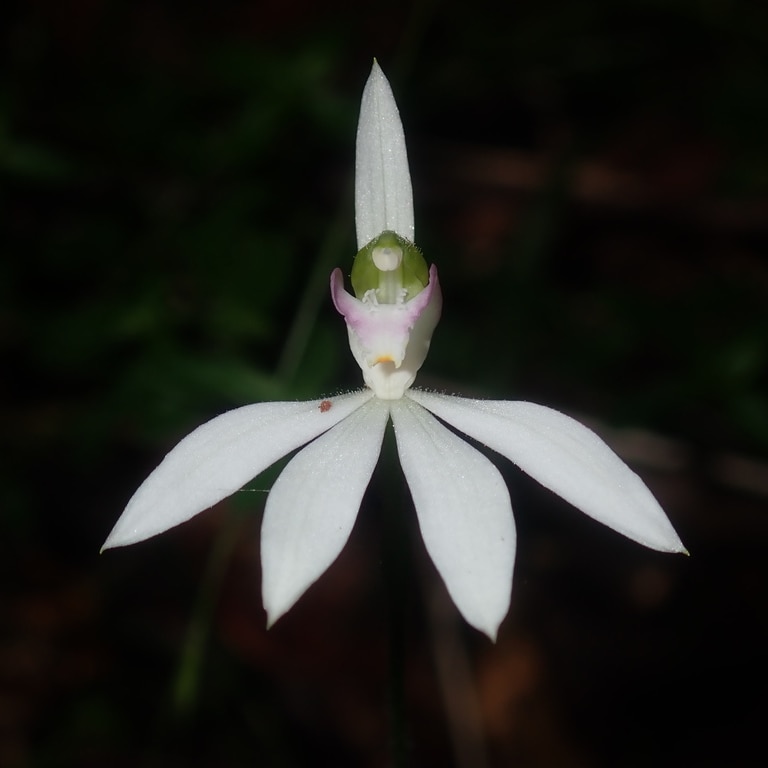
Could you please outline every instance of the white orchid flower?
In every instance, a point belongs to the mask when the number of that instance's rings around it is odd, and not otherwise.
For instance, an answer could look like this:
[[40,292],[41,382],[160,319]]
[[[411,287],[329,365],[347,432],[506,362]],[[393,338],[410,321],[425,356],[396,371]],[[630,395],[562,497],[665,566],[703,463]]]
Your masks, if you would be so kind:
[[147,539],[185,521],[227,497],[286,454],[304,445],[282,472],[267,497],[261,532],[263,599],[269,626],[286,613],[337,557],[347,541],[378,458],[388,420],[394,424],[397,448],[426,548],[454,602],[468,623],[494,639],[509,607],[516,542],[510,497],[498,469],[482,454],[443,425],[443,421],[509,459],[536,480],[590,516],[647,547],[668,552],[686,551],[668,519],[644,483],[595,433],[562,413],[533,403],[475,400],[410,389],[426,355],[442,306],[436,267],[429,268],[415,245],[411,185],[402,126],[389,83],[375,62],[362,97],[356,152],[356,220],[359,251],[350,276],[356,296],[346,293],[340,269],[331,274],[331,298],[346,322],[352,352],[361,368],[367,389],[310,402],[258,403],[226,412],[196,429],[171,451],[134,494],[103,547],[124,546]]

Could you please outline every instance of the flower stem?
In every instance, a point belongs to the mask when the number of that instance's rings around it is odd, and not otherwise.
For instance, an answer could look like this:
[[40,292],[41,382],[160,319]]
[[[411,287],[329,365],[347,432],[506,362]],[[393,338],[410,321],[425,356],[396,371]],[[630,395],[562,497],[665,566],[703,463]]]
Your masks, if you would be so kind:
[[217,596],[244,520],[242,515],[234,513],[229,515],[228,519],[219,531],[210,552],[204,576],[199,587],[193,612],[189,622],[175,677],[173,688],[173,708],[177,717],[181,719],[188,717],[193,711],[197,702],[203,663]]
[[389,698],[391,730],[392,765],[396,768],[405,768],[408,764],[408,738],[405,683],[406,638],[408,585],[410,581],[409,564],[410,546],[402,493],[403,478],[400,472],[392,432],[387,430],[382,453],[383,481],[385,492],[380,495],[382,517],[382,568],[386,591],[389,631],[389,661],[390,665]]
[[328,278],[336,261],[344,251],[344,245],[351,232],[348,220],[347,204],[339,206],[321,244],[318,257],[314,262],[311,272],[300,301],[299,306],[285,340],[276,369],[277,378],[285,385],[292,385],[302,363],[319,315],[323,302],[327,301],[328,287]]

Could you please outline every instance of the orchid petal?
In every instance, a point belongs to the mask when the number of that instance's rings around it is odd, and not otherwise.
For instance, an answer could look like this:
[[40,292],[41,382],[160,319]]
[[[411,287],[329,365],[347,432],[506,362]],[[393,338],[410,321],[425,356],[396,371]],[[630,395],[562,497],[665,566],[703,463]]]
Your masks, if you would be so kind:
[[262,591],[269,626],[285,613],[334,561],[344,546],[351,532],[364,494],[379,456],[390,408],[383,401],[373,398],[333,428],[308,445],[291,460],[273,486],[267,500],[261,531]]
[[468,623],[495,639],[500,624],[509,608],[516,539],[510,499],[504,480],[488,459],[437,421],[433,416],[407,396],[390,406],[401,463],[412,495],[425,545],[454,602]]
[[181,441],[149,476],[135,493],[104,544],[103,549],[136,543],[160,533],[185,521],[230,495],[281,457],[324,432],[355,411],[373,396],[369,389],[324,401],[260,403],[229,411],[200,426]]
[[555,410],[527,402],[474,400],[434,393],[408,392],[411,398],[451,425],[506,457],[539,482],[591,517],[641,544],[660,551],[685,552],[683,545],[662,509],[645,484],[596,434],[575,420]]
[[391,88],[378,63],[374,61],[371,73],[363,91],[356,144],[355,209],[358,250],[386,230],[391,230],[410,241],[414,241],[414,220],[412,190],[403,130],[399,114]]

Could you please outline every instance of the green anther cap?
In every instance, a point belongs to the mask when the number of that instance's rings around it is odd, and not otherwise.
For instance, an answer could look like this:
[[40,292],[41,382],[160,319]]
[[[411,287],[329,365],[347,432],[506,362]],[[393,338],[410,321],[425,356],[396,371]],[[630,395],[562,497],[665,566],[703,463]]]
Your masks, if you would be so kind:
[[401,300],[410,300],[424,289],[429,281],[428,266],[419,249],[411,242],[392,231],[385,231],[362,248],[357,254],[354,260],[351,273],[351,283],[356,296],[359,300],[370,290],[379,290],[387,296],[380,296],[381,303],[395,303],[389,296],[391,288],[395,285],[401,290],[406,291]]

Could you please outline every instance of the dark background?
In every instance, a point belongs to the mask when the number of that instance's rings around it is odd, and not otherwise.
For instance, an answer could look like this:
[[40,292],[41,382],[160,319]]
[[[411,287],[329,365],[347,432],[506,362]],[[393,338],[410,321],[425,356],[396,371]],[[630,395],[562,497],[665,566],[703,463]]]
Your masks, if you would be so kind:
[[455,392],[542,402],[588,421],[643,474],[693,555],[689,558],[648,551],[588,520],[500,460],[512,493],[519,535],[513,604],[495,646],[466,626],[445,597],[414,528],[403,548],[409,741],[413,766],[498,767],[759,766],[765,762],[768,495],[768,7],[763,2],[558,0],[510,3],[503,13],[491,2],[382,3],[364,12],[353,2],[109,2],[105,0],[30,0],[6,5],[0,54],[0,435],[0,764],[12,768],[74,766],[384,766],[389,764],[388,601],[379,500],[392,491],[377,473],[348,548],[318,584],[268,633],[259,594],[258,525],[271,475],[181,528],[134,547],[99,555],[99,548],[133,490],[173,444],[197,424],[230,407],[260,400],[316,397],[361,383],[326,291],[330,269],[350,266],[354,252],[352,182],[358,101],[374,54],[392,81],[406,128],[415,190],[417,242],[440,269],[446,309],[418,383]]

